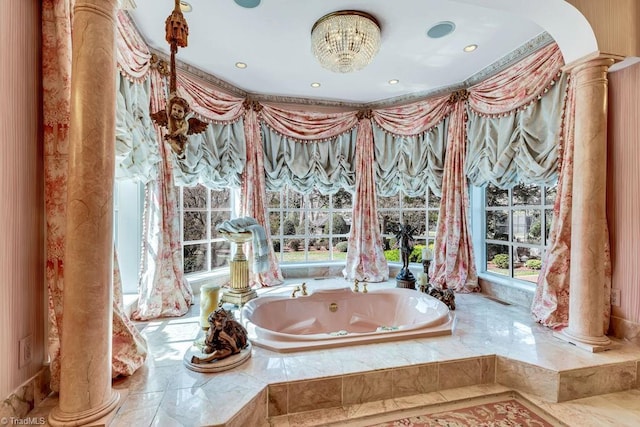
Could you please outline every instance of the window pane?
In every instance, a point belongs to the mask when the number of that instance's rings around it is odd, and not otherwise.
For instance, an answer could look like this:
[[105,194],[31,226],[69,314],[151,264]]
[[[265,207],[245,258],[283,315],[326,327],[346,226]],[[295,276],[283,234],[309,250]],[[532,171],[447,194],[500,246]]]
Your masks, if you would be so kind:
[[333,249],[332,255],[334,260],[338,260],[342,261],[346,260],[347,250],[348,246],[348,242],[346,237],[336,238],[332,239],[332,251]]
[[509,247],[505,245],[491,244],[487,244],[486,247],[487,260],[486,267],[487,271],[494,273],[508,276],[510,275],[509,270]]
[[211,211],[211,238],[219,238],[223,237],[216,229],[217,225],[222,223],[222,222],[230,220],[230,211]]
[[529,210],[513,210],[513,232],[512,241],[517,242],[523,242],[533,244],[540,244],[541,240],[541,211],[536,209],[536,210],[531,209]]
[[429,192],[429,196],[428,207],[431,208],[439,208],[440,204],[441,198],[434,195],[430,190]]
[[551,209],[546,209],[545,212],[545,225],[546,229],[545,234],[545,246],[549,246],[549,239],[550,231],[552,223],[553,215],[553,210]]
[[352,207],[352,195],[347,191],[341,188],[336,194],[332,196],[333,200],[333,207],[336,209],[344,209]]
[[494,240],[508,240],[509,236],[508,211],[486,211],[486,238]]
[[230,258],[230,242],[226,241],[220,241],[218,242],[212,242],[211,245],[212,249],[211,260],[211,268],[223,267],[229,264]]
[[351,213],[342,212],[340,213],[334,213],[332,217],[331,227],[326,227],[324,230],[326,235],[330,233],[334,235],[347,234],[350,232],[351,217]]
[[270,212],[269,215],[269,223],[270,233],[272,236],[276,235],[280,235],[281,232],[280,227],[281,221],[281,217],[280,212]]
[[539,186],[531,185],[520,184],[512,188],[513,205],[539,205],[541,200],[541,196],[540,194],[541,190]]
[[284,208],[289,209],[300,209],[303,205],[303,195],[299,193],[292,190],[286,190],[285,195]]
[[486,196],[486,202],[487,206],[491,207],[496,206],[508,206],[509,203],[508,190],[503,190],[491,185],[488,185],[485,192]]
[[207,214],[204,212],[185,212],[183,221],[184,229],[183,231],[184,235],[183,240],[185,241],[202,240],[206,239],[206,222]]
[[266,203],[268,208],[276,208],[280,207],[280,199],[281,193],[279,192],[267,192],[267,199]]
[[389,212],[384,212],[379,219],[384,234],[395,235],[399,227],[400,221],[400,212],[393,213]]
[[325,210],[312,210],[308,212],[309,220],[309,235],[320,235],[328,231],[330,227],[329,212]]
[[224,190],[220,191],[211,191],[211,209],[230,209],[231,205],[231,194],[229,190]]
[[299,239],[295,238],[284,238],[283,257],[284,262],[294,262],[305,261],[304,240]]
[[426,210],[420,211],[403,211],[403,223],[408,224],[416,230],[413,234],[415,236],[421,236],[425,234],[426,230]]
[[426,202],[425,197],[415,197],[403,196],[403,207],[406,208],[422,208],[426,207]]
[[197,272],[206,270],[207,248],[208,244],[199,244],[195,245],[185,245],[183,250],[184,264],[184,272],[187,273]]
[[518,279],[536,283],[537,281],[541,266],[541,248],[532,248],[516,247],[514,249],[516,256],[514,260],[514,277]]
[[272,245],[277,258],[280,259],[280,254],[282,250],[282,248],[281,239],[272,237]]
[[377,203],[379,208],[392,208],[397,209],[399,206],[399,197],[400,196],[396,195],[395,196],[385,197],[378,196],[377,199]]
[[553,205],[554,204],[557,193],[557,185],[552,186],[554,187],[550,187],[546,189],[545,196],[545,204],[549,205]]
[[431,210],[429,212],[428,210],[429,232],[429,237],[431,238],[435,238],[436,236],[439,211]]
[[314,262],[323,261],[330,261],[330,252],[326,249],[326,245],[327,239],[315,238],[309,239],[308,260]]
[[183,206],[186,208],[206,208],[207,190],[204,186],[199,185],[195,187],[183,187]]
[[308,206],[307,206],[310,210],[322,208],[328,208],[330,203],[330,195],[324,195],[320,194],[317,190],[312,191],[305,199],[309,200],[308,201]]
[[296,235],[296,228],[299,222],[298,218],[300,213],[296,212],[294,213],[289,213],[283,223],[283,227],[282,231],[283,235]]

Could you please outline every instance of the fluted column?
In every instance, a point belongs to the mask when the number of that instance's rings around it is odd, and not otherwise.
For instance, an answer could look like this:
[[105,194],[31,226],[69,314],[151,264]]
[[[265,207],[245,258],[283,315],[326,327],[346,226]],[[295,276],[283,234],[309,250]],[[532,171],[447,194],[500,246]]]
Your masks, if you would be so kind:
[[602,56],[580,63],[571,69],[571,78],[576,79],[574,170],[572,200],[572,223],[571,242],[569,326],[556,336],[593,352],[608,349],[611,343],[603,332],[604,282],[604,258],[606,217],[607,93],[608,82],[607,77],[608,69],[614,62],[613,58]]
[[61,342],[61,365],[59,403],[50,413],[49,422],[55,426],[67,426],[87,424],[111,414],[117,405],[120,396],[111,388],[111,367],[113,224],[113,198],[116,88],[115,19],[117,0],[76,0],[73,15],[72,40],[71,108],[70,129],[64,290]]

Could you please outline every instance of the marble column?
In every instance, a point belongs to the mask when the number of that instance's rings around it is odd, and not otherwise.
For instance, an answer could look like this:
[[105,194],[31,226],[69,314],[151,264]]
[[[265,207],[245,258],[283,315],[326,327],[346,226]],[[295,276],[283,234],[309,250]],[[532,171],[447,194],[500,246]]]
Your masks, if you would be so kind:
[[76,0],[73,14],[72,43],[71,102],[65,264],[61,344],[61,364],[59,402],[49,415],[49,424],[56,426],[67,426],[88,424],[112,415],[119,401],[119,394],[111,388],[111,373],[113,241],[113,191],[115,152],[116,58],[115,37],[117,0]]
[[604,245],[606,221],[607,95],[608,82],[607,77],[608,69],[614,62],[613,58],[601,56],[579,63],[570,70],[572,79],[576,79],[574,170],[572,198],[572,223],[571,244],[569,322],[568,327],[556,335],[560,338],[593,352],[600,351],[610,348],[611,342],[603,332],[604,282]]

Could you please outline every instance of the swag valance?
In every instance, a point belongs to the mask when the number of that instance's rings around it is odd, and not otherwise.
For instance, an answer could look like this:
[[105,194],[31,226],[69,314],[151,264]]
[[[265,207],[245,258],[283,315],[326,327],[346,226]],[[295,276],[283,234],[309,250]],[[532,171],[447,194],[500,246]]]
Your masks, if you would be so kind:
[[285,137],[274,131],[263,122],[262,130],[265,182],[267,191],[279,191],[286,186],[301,193],[309,193],[315,188],[324,194],[336,194],[341,188],[353,193],[355,189],[356,161],[356,133],[355,129],[337,136],[329,140],[311,143],[301,143],[295,140]]

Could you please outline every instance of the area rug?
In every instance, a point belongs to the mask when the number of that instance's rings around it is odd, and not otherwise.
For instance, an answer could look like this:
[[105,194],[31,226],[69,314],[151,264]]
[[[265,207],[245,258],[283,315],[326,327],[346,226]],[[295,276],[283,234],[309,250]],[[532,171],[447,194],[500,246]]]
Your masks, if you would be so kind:
[[510,427],[514,426],[533,427],[553,427],[558,425],[549,422],[515,399],[507,399],[498,401],[444,411],[424,414],[371,425],[370,427],[494,427]]

